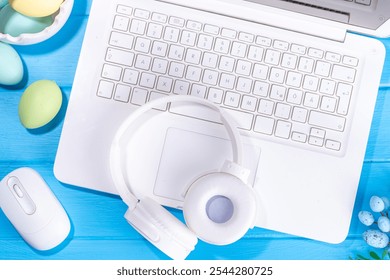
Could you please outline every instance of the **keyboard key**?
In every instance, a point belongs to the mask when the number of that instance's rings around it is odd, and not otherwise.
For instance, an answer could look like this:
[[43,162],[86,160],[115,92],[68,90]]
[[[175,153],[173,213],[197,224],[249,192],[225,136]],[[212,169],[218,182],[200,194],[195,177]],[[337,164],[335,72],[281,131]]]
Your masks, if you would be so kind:
[[282,86],[276,85],[272,85],[270,94],[270,98],[275,100],[282,101],[285,99],[286,93],[286,88]]
[[238,75],[249,76],[251,72],[252,67],[252,63],[251,63],[247,61],[242,60],[238,60],[237,63],[236,71],[235,71]]
[[[149,101],[151,101],[162,98],[167,96],[168,95],[158,92],[151,92],[150,94]],[[168,104],[161,104],[158,106],[154,106],[153,108],[158,110],[165,111],[168,109]]]
[[185,81],[180,80],[176,80],[175,85],[173,91],[173,93],[181,95],[187,95],[189,91],[190,85],[190,83]]
[[114,88],[115,84],[114,83],[102,80],[99,83],[97,94],[97,96],[110,99],[112,96],[112,95]]
[[218,35],[219,33],[220,28],[216,26],[207,24],[205,24],[204,28],[204,32],[209,33],[214,35]]
[[287,102],[297,105],[301,104],[303,96],[303,92],[302,91],[297,89],[292,89],[292,88],[288,90],[287,98]]
[[169,93],[170,92],[171,92],[172,87],[173,83],[173,79],[167,77],[161,76],[158,79],[156,88],[161,91]]
[[118,5],[117,8],[117,13],[123,14],[125,15],[129,15],[129,17],[132,13],[132,10],[134,10],[130,7],[122,5]]
[[187,28],[195,31],[201,31],[203,26],[202,23],[195,21],[190,20],[188,21],[187,22]]
[[181,63],[175,62],[171,62],[171,64],[169,70],[169,75],[173,77],[180,78],[182,78],[184,74],[185,69],[185,65]]
[[264,53],[264,49],[260,47],[254,46],[250,46],[249,49],[248,55],[248,59],[251,60],[259,62],[263,60],[262,59]]
[[293,132],[291,136],[291,139],[294,141],[302,143],[305,143],[307,139],[307,135],[303,133],[297,132]]
[[287,51],[289,48],[289,43],[284,41],[276,40],[275,39],[273,46],[277,49],[284,51]]
[[135,70],[131,69],[125,69],[124,75],[123,78],[123,82],[129,84],[136,85],[138,82],[139,72]]
[[274,108],[274,104],[276,104],[272,101],[264,99],[260,99],[258,111],[261,115],[262,114],[270,116],[273,114]]
[[269,90],[270,86],[268,83],[260,81],[255,81],[255,83],[253,89],[253,94],[264,97],[267,97],[268,95]]
[[333,68],[332,74],[332,78],[346,82],[353,83],[355,79],[356,71],[355,69],[338,65],[335,65]]
[[294,107],[293,110],[292,116],[292,120],[297,122],[304,123],[307,121],[308,111],[307,109],[299,107]]
[[167,17],[168,19],[167,15],[166,15],[159,13],[154,13],[153,12],[152,17],[151,19],[156,22],[162,23],[166,23],[167,21]]
[[157,58],[155,58],[153,62],[152,69],[153,72],[161,74],[165,74],[167,72],[168,66],[168,61],[163,59]]
[[162,37],[163,27],[162,25],[154,23],[149,23],[149,24],[147,32],[147,36],[151,38],[158,39],[160,39]]
[[291,131],[292,127],[292,125],[290,122],[282,121],[278,120],[277,123],[275,131],[275,135],[276,137],[288,139],[290,136]]
[[131,97],[131,101],[130,102],[135,105],[141,106],[145,104],[147,100],[148,95],[148,91],[144,89],[138,88],[134,88],[133,93]]
[[115,100],[126,103],[129,102],[130,95],[131,91],[131,87],[125,85],[119,84],[118,84],[116,88],[114,96],[114,100]]
[[333,150],[339,151],[341,147],[341,143],[338,141],[330,140],[326,140],[325,145],[326,148]]
[[149,70],[149,69],[151,65],[151,57],[149,56],[139,54],[136,59],[134,67],[143,70]]
[[148,53],[150,49],[151,44],[151,40],[145,38],[139,37],[136,40],[134,48],[136,51],[144,53]]
[[199,35],[197,46],[202,49],[209,50],[211,50],[213,45],[213,41],[214,41],[213,37],[212,37],[208,35],[203,34]]
[[268,47],[270,47],[272,43],[272,40],[269,38],[261,36],[257,36],[256,39],[256,43],[263,46]]
[[308,52],[308,56],[319,59],[322,59],[324,55],[324,51],[314,48],[309,48]]
[[102,77],[107,79],[119,81],[121,77],[122,72],[122,68],[120,67],[108,64],[104,64],[102,71]]
[[230,46],[230,41],[225,39],[219,38],[217,38],[215,42],[214,50],[219,53],[227,54],[229,52]]
[[223,99],[224,93],[224,91],[220,89],[214,88],[210,88],[209,91],[207,99],[215,103],[220,104],[221,104]]
[[148,73],[145,72],[141,74],[141,76],[140,80],[139,85],[148,88],[154,88],[155,83],[156,79],[156,75],[155,75]]
[[278,65],[281,57],[281,53],[279,51],[271,50],[273,49],[268,49],[266,52],[265,57],[264,59],[265,63],[273,65]]
[[225,37],[232,39],[235,39],[237,35],[237,32],[234,30],[229,29],[225,28],[223,28],[221,32],[221,34],[224,38]]
[[187,49],[186,55],[185,58],[185,62],[193,64],[200,64],[200,61],[202,53],[201,51],[194,49]]
[[150,15],[150,12],[142,9],[135,9],[134,13],[134,17],[140,18],[143,19],[147,19],[145,20],[149,19]]
[[183,46],[177,45],[172,45],[169,50],[168,54],[168,58],[176,60],[183,60],[185,48]]
[[241,42],[242,41],[249,43],[252,43],[254,40],[254,35],[252,34],[247,33],[243,32],[240,32],[238,38]]
[[336,53],[331,52],[327,52],[325,57],[326,59],[327,60],[332,62],[339,63],[341,60],[341,55]]
[[275,116],[279,118],[286,119],[286,120],[289,119],[291,111],[291,106],[286,104],[280,103],[279,102],[276,106],[275,112]]
[[165,57],[167,52],[168,46],[169,45],[163,42],[155,41],[153,44],[151,52],[154,55],[162,57]]
[[257,98],[248,95],[244,95],[242,100],[241,107],[242,109],[254,112],[256,110],[257,104]]
[[201,98],[205,98],[207,90],[207,87],[203,85],[197,84],[193,84],[191,90],[190,95],[195,96]]
[[232,109],[227,108],[223,108],[224,111],[228,112],[228,114],[232,116],[236,122],[238,128],[246,130],[251,130],[253,121],[253,115],[245,112],[239,111]]
[[348,56],[344,56],[343,61],[343,63],[349,66],[355,67],[359,65],[358,64],[359,60],[357,58]]
[[145,33],[146,29],[146,22],[141,20],[133,19],[131,23],[130,30],[130,32],[135,34],[142,35]]
[[168,26],[168,27],[165,28],[164,37],[163,37],[165,41],[174,42],[178,42],[179,38],[180,30],[176,28]]
[[129,35],[117,32],[112,32],[110,38],[109,44],[112,46],[114,46],[127,49],[132,49],[134,38],[132,35]]
[[217,67],[218,57],[219,56],[213,53],[205,52],[203,56],[202,62],[202,66],[208,67],[213,69]]
[[196,41],[197,35],[195,32],[190,32],[192,31],[183,30],[181,38],[180,43],[187,46],[194,46]]
[[185,21],[183,18],[175,17],[170,17],[169,20],[169,24],[173,25],[174,26],[180,27],[184,27]]
[[304,55],[306,54],[306,50],[307,48],[305,46],[294,44],[291,45],[291,50],[292,52],[297,54]]
[[271,135],[273,134],[274,126],[275,122],[274,119],[266,117],[261,116],[257,116],[256,119],[254,127],[254,131],[260,133],[264,134]]
[[309,124],[320,127],[338,131],[343,131],[345,127],[346,119],[342,117],[337,116],[316,111],[311,111],[309,118]]
[[228,91],[229,92],[226,92],[225,100],[224,101],[224,105],[231,107],[233,107],[238,108],[240,101],[241,95],[237,93]]
[[236,77],[232,75],[224,73],[222,73],[221,76],[220,82],[220,86],[227,89],[233,89],[235,84]]
[[133,65],[134,55],[133,53],[121,50],[110,48],[107,49],[106,57],[106,61],[131,67]]
[[351,100],[353,87],[351,85],[340,83],[338,86],[336,95],[339,97],[339,101],[338,105],[337,112],[338,113],[342,115],[347,115],[349,110],[349,105]]
[[113,28],[117,30],[126,31],[128,30],[129,22],[130,24],[130,19],[127,17],[116,15],[114,21]]
[[310,145],[319,146],[319,147],[323,146],[324,142],[324,140],[325,139],[312,136],[309,136],[309,138],[308,142]]

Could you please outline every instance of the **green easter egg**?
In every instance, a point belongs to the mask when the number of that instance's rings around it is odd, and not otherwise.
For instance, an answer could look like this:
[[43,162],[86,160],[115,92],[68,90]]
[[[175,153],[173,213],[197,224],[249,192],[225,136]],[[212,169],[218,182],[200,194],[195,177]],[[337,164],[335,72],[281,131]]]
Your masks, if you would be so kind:
[[23,15],[15,11],[10,5],[6,5],[3,9],[0,10],[0,33],[7,34],[12,35],[10,36],[16,37],[22,34],[30,33],[31,34],[40,32],[53,23],[53,19],[51,16],[36,18]]
[[35,129],[43,126],[47,124],[56,116],[60,109],[62,104],[62,91],[54,81],[44,80],[39,80],[30,85],[25,91],[22,96],[19,105],[19,117],[23,126],[28,129]]
[[21,60],[18,54],[10,45],[0,42],[0,84],[9,86],[18,84],[22,80],[24,73],[23,65]]

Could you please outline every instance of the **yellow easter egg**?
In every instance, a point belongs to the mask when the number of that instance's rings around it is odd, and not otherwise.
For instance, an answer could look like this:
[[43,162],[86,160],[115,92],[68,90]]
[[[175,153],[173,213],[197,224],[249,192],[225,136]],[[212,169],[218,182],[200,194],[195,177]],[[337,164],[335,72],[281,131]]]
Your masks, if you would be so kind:
[[45,17],[53,14],[58,11],[60,7],[64,0],[9,0],[9,2],[13,9],[22,14],[26,16],[35,17]]

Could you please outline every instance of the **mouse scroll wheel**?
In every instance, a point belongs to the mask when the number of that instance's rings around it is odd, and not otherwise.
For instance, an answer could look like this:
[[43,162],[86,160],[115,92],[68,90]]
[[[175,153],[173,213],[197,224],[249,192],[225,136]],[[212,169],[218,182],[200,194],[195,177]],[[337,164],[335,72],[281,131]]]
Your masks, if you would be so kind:
[[24,193],[23,192],[17,184],[14,184],[13,187],[13,189],[15,193],[19,198],[23,198],[24,197]]
[[14,177],[11,177],[8,181],[8,186],[10,190],[22,209],[27,215],[31,215],[35,213],[36,211],[36,206],[34,202],[29,195],[18,178]]

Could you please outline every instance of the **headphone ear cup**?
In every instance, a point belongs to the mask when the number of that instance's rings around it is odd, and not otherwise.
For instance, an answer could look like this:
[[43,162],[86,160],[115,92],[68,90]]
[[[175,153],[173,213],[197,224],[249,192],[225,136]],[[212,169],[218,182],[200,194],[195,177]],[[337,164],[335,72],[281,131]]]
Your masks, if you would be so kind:
[[217,245],[226,245],[234,242],[241,238],[246,233],[248,229],[253,228],[256,215],[256,198],[253,189],[231,174],[225,173],[211,173],[197,179],[190,187],[186,195],[183,206],[184,217],[187,225],[199,238],[206,242]]
[[134,209],[129,209],[125,215],[126,220],[140,233],[154,245],[166,254],[173,259],[185,259],[188,255],[195,247],[197,240],[196,235],[192,232],[182,223],[167,210],[162,206],[153,200],[146,197],[140,201]]

